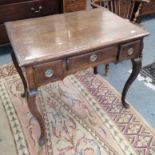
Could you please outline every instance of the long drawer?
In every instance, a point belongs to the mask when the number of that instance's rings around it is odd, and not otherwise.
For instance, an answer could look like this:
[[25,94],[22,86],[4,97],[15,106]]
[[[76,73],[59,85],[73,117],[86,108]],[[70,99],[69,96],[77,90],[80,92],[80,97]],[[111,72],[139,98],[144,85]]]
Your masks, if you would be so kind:
[[118,50],[117,46],[112,46],[114,47],[109,47],[95,51],[90,53],[84,54],[79,55],[70,57],[67,60],[67,69],[70,70],[76,70],[78,68],[85,68],[91,66],[95,66],[100,63],[106,63],[115,62],[117,60],[117,56]]
[[55,1],[39,0],[34,0],[32,1],[27,1],[19,3],[15,3],[9,4],[0,5],[0,23],[2,23],[8,21],[22,19],[33,17],[36,17],[50,14],[55,13],[56,13],[58,9],[57,3]]

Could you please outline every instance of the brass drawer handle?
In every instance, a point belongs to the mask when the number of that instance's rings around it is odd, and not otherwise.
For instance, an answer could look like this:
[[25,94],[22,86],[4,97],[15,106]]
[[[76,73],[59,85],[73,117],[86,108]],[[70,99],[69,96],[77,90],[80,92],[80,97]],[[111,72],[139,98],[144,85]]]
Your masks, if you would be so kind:
[[134,52],[134,47],[133,49],[132,47],[128,49],[128,56],[131,56]]
[[31,11],[35,12],[33,13],[37,13],[41,12],[41,11],[43,7],[41,5],[37,8],[39,9],[37,9],[33,7],[32,6]]
[[54,75],[54,71],[51,69],[47,69],[44,73],[45,77],[49,78],[53,76]]
[[90,57],[90,61],[93,62],[95,62],[97,59],[97,55],[96,54],[92,54]]

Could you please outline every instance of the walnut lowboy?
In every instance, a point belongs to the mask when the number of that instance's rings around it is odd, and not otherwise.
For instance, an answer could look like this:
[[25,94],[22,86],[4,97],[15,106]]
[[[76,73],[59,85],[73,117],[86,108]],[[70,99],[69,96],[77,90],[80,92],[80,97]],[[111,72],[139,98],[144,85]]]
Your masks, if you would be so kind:
[[[118,16],[103,8],[86,11],[81,11],[59,15],[55,15],[32,19],[4,23],[13,49],[12,58],[15,66],[22,80],[25,92],[22,96],[27,98],[27,102],[32,113],[38,120],[41,130],[41,134],[39,140],[39,144],[42,145],[46,142],[46,133],[43,119],[36,106],[36,96],[38,87],[45,84],[62,79],[68,74],[73,73],[91,66],[93,67],[99,64],[105,64],[129,59],[132,61],[133,69],[131,74],[124,87],[122,94],[122,103],[125,108],[129,106],[125,100],[128,89],[139,73],[141,66],[141,60],[143,45],[143,38],[149,34],[143,29]],[[23,69],[25,70],[23,75]]]

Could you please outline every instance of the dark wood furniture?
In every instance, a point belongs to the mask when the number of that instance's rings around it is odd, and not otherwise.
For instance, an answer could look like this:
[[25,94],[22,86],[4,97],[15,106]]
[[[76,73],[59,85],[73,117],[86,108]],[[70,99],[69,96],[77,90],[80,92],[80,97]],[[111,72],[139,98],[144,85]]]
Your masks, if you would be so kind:
[[[122,103],[127,109],[128,105],[125,100],[126,94],[130,85],[136,78],[140,70],[143,45],[143,39],[147,34],[150,34],[143,29],[114,14],[106,9],[101,8],[99,9],[95,9],[88,11],[81,11],[63,14],[24,20],[12,22],[8,22],[5,24],[10,41],[13,48],[12,57],[17,70],[23,82],[25,93],[24,91],[24,96],[26,96],[30,110],[37,119],[40,125],[41,131],[41,135],[38,143],[42,146],[45,142],[45,138],[46,136],[44,122],[42,116],[37,109],[36,102],[37,87],[54,81],[63,79],[67,75],[91,66],[93,67],[101,63],[105,64],[113,62],[118,62],[124,60],[132,60],[133,69],[131,74],[124,87],[122,94]],[[25,73],[24,75],[21,68],[25,69]]]
[[150,3],[149,0],[148,1],[148,3],[145,3],[142,7],[140,14],[140,16],[150,15],[155,13],[155,0],[150,0]]
[[0,0],[0,45],[8,43],[9,40],[8,39],[5,28],[3,23],[7,21],[17,20],[22,19],[36,17],[43,16],[51,14],[54,14],[59,12],[58,5],[58,1],[56,0]]
[[88,0],[63,0],[63,12],[66,12],[64,13],[69,12],[84,10],[86,9],[86,1]]

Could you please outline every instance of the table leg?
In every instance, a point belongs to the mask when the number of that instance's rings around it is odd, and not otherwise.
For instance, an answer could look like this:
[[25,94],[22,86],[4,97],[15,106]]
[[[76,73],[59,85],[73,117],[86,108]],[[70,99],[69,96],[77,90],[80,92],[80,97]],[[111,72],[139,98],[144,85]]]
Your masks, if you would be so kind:
[[44,121],[39,111],[38,110],[36,103],[36,96],[37,90],[35,89],[33,90],[29,90],[27,93],[27,100],[29,108],[31,112],[36,118],[40,126],[41,132],[41,134],[39,140],[39,145],[41,146],[45,144],[46,140],[46,132],[45,128]]
[[17,71],[20,76],[21,79],[24,87],[24,93],[20,95],[23,97],[27,96],[26,95],[27,89],[27,84],[24,76],[22,70],[19,66],[14,53],[12,50],[11,54],[12,60]]
[[130,107],[129,106],[126,102],[125,100],[127,92],[130,86],[131,85],[138,75],[141,69],[142,64],[141,57],[138,58],[132,59],[131,58],[132,66],[132,72],[125,85],[122,93],[122,98],[121,98],[123,106],[126,108]]
[[105,64],[105,74],[103,75],[107,76],[109,69],[109,64]]
[[41,115],[38,110],[36,103],[36,97],[37,89],[29,90],[28,91],[27,83],[23,74],[22,70],[19,66],[15,55],[13,51],[12,52],[11,54],[14,65],[17,71],[20,76],[24,86],[24,93],[20,96],[28,98],[27,99],[28,105],[31,112],[36,118],[39,123],[41,131],[41,134],[39,140],[39,145],[41,145],[41,146],[45,144],[46,140],[46,132],[43,119]]
[[98,74],[97,66],[95,66],[94,69],[94,74]]

